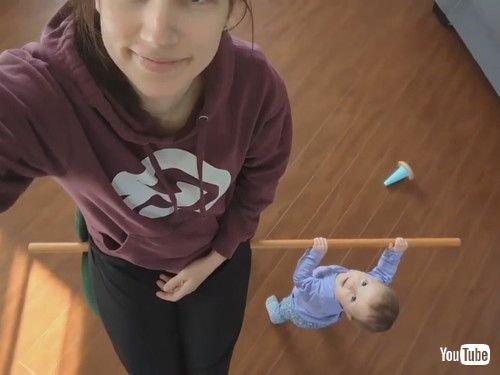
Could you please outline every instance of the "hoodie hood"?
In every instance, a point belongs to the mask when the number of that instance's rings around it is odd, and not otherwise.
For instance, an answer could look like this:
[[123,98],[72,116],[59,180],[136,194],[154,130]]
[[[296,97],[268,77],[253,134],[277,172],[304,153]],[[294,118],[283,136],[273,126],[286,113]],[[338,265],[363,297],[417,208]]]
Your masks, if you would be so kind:
[[[200,129],[195,126],[174,136],[154,135],[157,123],[145,113],[143,117],[137,118],[132,116],[113,98],[101,89],[92,76],[79,55],[75,43],[75,21],[72,15],[72,7],[67,2],[49,22],[43,32],[41,38],[42,51],[47,51],[45,58],[51,62],[51,66],[65,76],[66,80],[72,82],[75,87],[98,112],[112,120],[120,120],[109,122],[118,134],[128,141],[144,145],[148,144],[167,145],[192,136]],[[201,110],[197,118],[208,120],[223,108],[231,91],[233,80],[235,59],[231,35],[226,31],[222,33],[219,48],[213,60],[202,73],[204,81],[204,87]],[[223,75],[217,73],[224,70]]]

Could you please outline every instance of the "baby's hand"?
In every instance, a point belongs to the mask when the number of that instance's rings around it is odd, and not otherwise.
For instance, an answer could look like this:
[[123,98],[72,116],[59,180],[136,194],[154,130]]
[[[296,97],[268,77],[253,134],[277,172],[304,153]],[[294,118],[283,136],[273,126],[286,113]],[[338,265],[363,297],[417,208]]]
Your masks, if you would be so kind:
[[313,246],[312,249],[320,253],[324,256],[326,253],[328,248],[328,244],[326,239],[321,237],[316,237],[318,238],[314,238]]
[[404,238],[400,237],[397,237],[394,244],[391,242],[389,245],[389,250],[398,252],[400,253],[404,253],[408,246],[407,242]]

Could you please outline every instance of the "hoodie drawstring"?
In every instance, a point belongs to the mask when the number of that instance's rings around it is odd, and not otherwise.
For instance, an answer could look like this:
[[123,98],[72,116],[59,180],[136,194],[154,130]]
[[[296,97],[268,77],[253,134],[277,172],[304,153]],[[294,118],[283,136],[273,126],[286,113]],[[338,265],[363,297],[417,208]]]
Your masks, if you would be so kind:
[[[206,127],[204,123],[199,130],[197,140],[196,152],[197,164],[197,170],[199,182],[200,198],[198,202],[199,207],[200,211],[203,215],[206,213],[205,202],[204,186],[203,173],[203,164],[205,151]],[[200,123],[197,125],[200,125],[202,121],[206,122],[208,121],[208,117],[204,115],[198,117]]]
[[152,163],[153,167],[155,170],[159,180],[160,180],[165,188],[173,206],[174,212],[178,211],[178,206],[177,199],[174,192],[173,191],[170,187],[168,183],[162,178],[161,169],[152,149],[150,145],[151,144],[146,144],[145,146],[148,156],[149,156]]

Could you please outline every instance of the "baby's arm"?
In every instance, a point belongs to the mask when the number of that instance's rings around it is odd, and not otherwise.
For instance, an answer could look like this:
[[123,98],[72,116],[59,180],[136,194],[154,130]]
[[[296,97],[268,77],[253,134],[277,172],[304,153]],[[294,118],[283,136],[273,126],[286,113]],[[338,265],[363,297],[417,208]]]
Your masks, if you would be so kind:
[[293,279],[295,286],[300,287],[307,279],[311,277],[314,270],[319,264],[324,256],[326,252],[327,248],[327,241],[323,238],[315,238],[314,243],[312,248],[307,250],[298,262],[297,266],[294,273]]
[[395,246],[391,243],[389,247],[383,253],[376,267],[370,272],[368,274],[382,282],[387,285],[391,283],[395,275],[401,258],[403,254],[407,247],[406,241],[403,238],[397,237]]

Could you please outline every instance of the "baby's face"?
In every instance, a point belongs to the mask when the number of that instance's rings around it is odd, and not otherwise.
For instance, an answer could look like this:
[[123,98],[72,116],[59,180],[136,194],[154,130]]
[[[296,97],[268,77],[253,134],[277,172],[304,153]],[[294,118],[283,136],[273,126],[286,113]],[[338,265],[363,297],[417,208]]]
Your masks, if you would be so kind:
[[335,294],[343,309],[349,319],[353,318],[360,321],[364,321],[370,314],[370,307],[379,297],[381,292],[385,286],[380,281],[376,280],[364,272],[356,270],[349,270],[349,271],[338,275],[335,282]]

